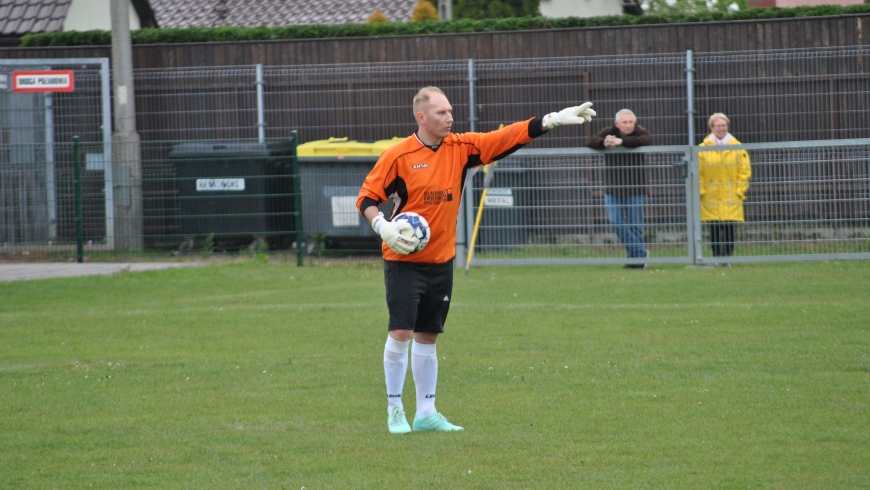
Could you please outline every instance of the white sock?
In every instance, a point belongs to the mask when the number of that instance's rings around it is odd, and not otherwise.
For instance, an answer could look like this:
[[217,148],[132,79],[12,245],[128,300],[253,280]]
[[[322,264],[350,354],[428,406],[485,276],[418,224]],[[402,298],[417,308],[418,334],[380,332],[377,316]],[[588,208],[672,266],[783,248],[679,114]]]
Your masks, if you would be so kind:
[[402,398],[402,392],[408,366],[408,353],[410,341],[400,342],[388,337],[384,351],[384,366],[387,392],[388,402],[388,415],[395,406],[403,409]]
[[421,418],[436,413],[435,404],[435,398],[438,370],[438,364],[435,344],[420,344],[415,341],[413,345],[411,358],[412,370],[416,391],[417,408],[416,417]]

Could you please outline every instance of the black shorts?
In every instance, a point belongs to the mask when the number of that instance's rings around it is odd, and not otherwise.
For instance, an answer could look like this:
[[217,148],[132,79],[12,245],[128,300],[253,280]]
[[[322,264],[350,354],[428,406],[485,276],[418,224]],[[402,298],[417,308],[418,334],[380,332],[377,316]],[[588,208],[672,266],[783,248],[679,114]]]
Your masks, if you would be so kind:
[[389,330],[411,330],[415,332],[442,333],[452,297],[453,275],[453,259],[443,264],[426,264],[398,261],[384,261],[384,271],[387,303],[390,317],[389,322]]

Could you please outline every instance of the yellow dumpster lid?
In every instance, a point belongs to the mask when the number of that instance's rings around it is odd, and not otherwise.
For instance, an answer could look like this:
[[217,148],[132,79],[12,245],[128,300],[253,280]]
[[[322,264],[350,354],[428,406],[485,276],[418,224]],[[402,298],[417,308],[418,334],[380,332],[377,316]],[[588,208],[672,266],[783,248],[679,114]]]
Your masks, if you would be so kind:
[[378,156],[386,149],[405,139],[403,138],[395,137],[391,139],[381,140],[370,142],[351,140],[347,137],[332,137],[327,140],[318,140],[309,142],[302,144],[297,147],[297,155],[301,157],[355,156]]

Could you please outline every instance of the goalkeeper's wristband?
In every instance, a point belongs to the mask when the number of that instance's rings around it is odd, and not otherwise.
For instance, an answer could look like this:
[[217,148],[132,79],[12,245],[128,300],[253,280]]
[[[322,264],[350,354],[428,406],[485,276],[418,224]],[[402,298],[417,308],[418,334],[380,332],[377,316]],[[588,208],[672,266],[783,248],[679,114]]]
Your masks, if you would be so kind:
[[387,222],[383,214],[383,212],[379,212],[378,214],[371,222],[372,229],[380,236],[380,227]]

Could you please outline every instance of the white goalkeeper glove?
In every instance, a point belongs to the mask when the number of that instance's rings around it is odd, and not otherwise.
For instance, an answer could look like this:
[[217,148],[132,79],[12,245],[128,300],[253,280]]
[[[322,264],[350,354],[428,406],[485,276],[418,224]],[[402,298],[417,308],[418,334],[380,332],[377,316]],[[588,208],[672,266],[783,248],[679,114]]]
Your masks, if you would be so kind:
[[402,255],[406,255],[411,253],[416,249],[419,244],[419,239],[413,235],[413,228],[408,222],[395,223],[386,220],[382,212],[372,220],[371,225],[374,231],[379,234],[383,241],[395,252]]
[[597,113],[590,106],[594,105],[590,102],[586,102],[579,106],[570,107],[558,112],[549,113],[543,117],[543,127],[549,130],[562,125],[578,125],[586,122],[590,122],[592,118]]

